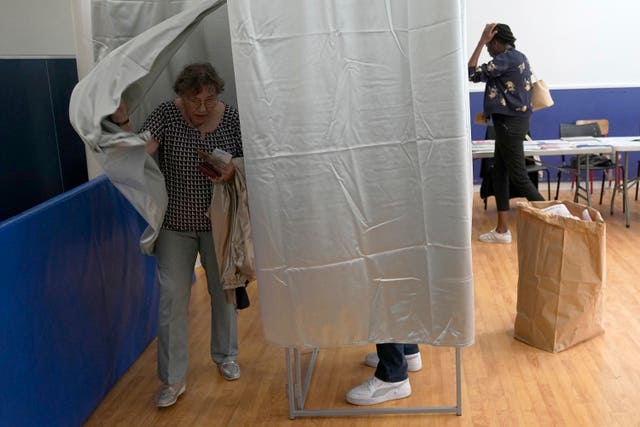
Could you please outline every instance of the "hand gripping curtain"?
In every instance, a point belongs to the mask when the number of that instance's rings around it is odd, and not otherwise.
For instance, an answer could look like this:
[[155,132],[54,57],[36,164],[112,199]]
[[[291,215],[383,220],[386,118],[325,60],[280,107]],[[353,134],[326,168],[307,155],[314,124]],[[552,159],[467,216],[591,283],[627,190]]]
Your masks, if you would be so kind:
[[69,108],[70,120],[74,128],[112,182],[132,204],[149,225],[141,238],[141,248],[146,253],[153,254],[153,245],[161,226],[167,203],[167,196],[163,178],[155,161],[145,152],[143,136],[124,132],[106,119],[118,106],[122,98],[127,102],[130,114],[134,114],[144,96],[181,46],[204,18],[227,1],[206,0],[152,27],[104,56],[73,90]]
[[471,263],[471,161],[464,43],[463,0],[273,0],[268,2],[236,0],[228,4],[235,73],[242,127],[261,312],[266,339],[285,346],[331,346],[376,342],[403,342],[462,347],[473,342],[473,281]]

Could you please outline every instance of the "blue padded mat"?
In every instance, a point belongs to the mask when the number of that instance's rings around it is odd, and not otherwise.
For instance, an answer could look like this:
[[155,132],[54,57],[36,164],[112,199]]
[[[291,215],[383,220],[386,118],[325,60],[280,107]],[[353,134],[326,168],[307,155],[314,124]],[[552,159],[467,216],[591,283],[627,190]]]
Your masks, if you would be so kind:
[[138,241],[147,224],[104,175],[0,224],[0,370],[3,374],[3,385],[0,389],[0,426],[79,426],[85,421],[113,385],[154,338],[157,332],[158,288],[155,279],[155,259],[141,254]]

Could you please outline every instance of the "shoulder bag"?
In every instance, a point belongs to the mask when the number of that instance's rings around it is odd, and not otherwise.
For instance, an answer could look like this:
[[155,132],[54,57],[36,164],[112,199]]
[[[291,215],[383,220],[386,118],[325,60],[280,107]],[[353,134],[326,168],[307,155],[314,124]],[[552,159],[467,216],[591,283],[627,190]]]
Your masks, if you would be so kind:
[[550,91],[546,83],[542,79],[538,79],[533,73],[532,75],[536,80],[532,85],[532,107],[533,111],[553,106],[554,104]]

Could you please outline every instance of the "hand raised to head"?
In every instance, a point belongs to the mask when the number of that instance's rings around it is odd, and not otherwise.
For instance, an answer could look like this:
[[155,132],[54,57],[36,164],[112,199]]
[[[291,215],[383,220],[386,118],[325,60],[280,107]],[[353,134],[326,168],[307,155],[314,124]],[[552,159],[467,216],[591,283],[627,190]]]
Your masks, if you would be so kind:
[[486,44],[490,42],[494,37],[497,33],[496,27],[497,23],[489,23],[487,24],[486,24],[482,34],[480,40],[481,43]]

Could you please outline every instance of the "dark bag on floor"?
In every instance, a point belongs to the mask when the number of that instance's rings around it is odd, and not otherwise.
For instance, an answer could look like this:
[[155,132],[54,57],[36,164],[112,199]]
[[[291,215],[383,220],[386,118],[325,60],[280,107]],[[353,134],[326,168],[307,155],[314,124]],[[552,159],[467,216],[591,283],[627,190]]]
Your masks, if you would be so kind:
[[[580,167],[585,168],[588,160],[590,168],[598,167],[599,168],[608,167],[612,167],[612,162],[610,158],[606,156],[600,155],[589,155],[587,156],[579,156],[580,160]],[[571,168],[576,169],[578,156],[573,156],[570,163]]]

